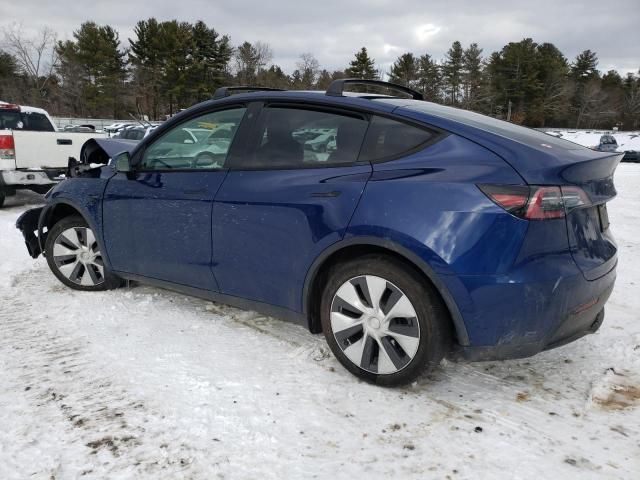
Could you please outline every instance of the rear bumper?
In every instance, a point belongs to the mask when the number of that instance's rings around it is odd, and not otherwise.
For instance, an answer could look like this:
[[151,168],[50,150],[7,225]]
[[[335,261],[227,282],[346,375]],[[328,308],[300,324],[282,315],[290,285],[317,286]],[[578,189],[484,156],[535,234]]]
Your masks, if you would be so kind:
[[50,185],[56,182],[44,170],[11,170],[0,172],[2,179],[2,183],[10,186],[43,185]]
[[[567,344],[599,329],[604,319],[604,307],[614,287],[616,276],[615,265],[610,271],[596,280],[589,281],[578,271],[573,275],[549,281],[522,283],[512,280],[479,285],[480,279],[473,278],[474,290],[470,292],[471,298],[480,299],[474,292],[480,292],[484,301],[474,318],[469,311],[463,314],[471,340],[469,345],[457,347],[452,356],[472,361],[497,360],[530,357],[540,352]],[[494,300],[487,303],[487,296]]]

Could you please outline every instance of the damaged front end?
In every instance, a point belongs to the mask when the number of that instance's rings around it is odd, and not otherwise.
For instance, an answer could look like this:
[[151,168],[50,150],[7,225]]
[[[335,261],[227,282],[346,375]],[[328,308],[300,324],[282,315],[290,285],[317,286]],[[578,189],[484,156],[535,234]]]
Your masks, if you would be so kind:
[[94,177],[99,176],[100,168],[108,164],[111,158],[124,151],[130,152],[134,149],[138,142],[129,140],[93,138],[88,140],[82,147],[80,154],[80,161],[72,157],[69,158],[66,174],[66,178],[85,177]]
[[44,207],[39,207],[24,212],[18,219],[15,226],[22,232],[29,255],[35,259],[42,253],[42,244],[41,240],[38,236],[38,232],[40,231],[40,220]]
[[[47,235],[55,208],[58,203],[55,199],[57,193],[63,190],[73,190],[72,185],[66,182],[75,182],[77,178],[100,178],[104,166],[108,164],[113,156],[124,151],[131,151],[136,146],[136,142],[116,139],[105,139],[95,138],[87,141],[82,147],[80,154],[80,161],[70,156],[64,179],[48,192],[45,198],[47,202],[45,206],[28,210],[21,215],[16,222],[16,228],[20,230],[24,238],[29,255],[34,259],[43,253]],[[76,196],[76,200],[82,201],[84,199]],[[85,196],[89,194],[81,189]]]

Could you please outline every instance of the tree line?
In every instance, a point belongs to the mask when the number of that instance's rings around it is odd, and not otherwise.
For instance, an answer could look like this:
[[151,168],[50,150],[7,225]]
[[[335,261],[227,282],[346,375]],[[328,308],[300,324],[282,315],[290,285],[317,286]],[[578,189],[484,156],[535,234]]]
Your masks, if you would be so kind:
[[85,22],[74,32],[72,40],[58,41],[54,32],[45,27],[36,38],[25,37],[17,25],[6,29],[0,51],[0,99],[47,108],[51,113],[62,116],[127,118],[131,115],[157,120],[211,97],[216,88],[225,85],[249,85],[293,89],[326,89],[333,79],[349,77],[389,80],[418,90],[430,101],[476,111],[532,127],[605,128],[640,129],[640,72],[623,75],[614,70],[599,72],[597,53],[586,49],[570,60],[552,43],[537,43],[529,38],[507,44],[500,50],[486,55],[477,43],[464,46],[456,40],[441,60],[426,53],[407,52],[400,55],[386,72],[378,68],[364,46],[342,70],[325,70],[310,51],[301,54],[294,70],[288,73],[275,63],[272,48],[265,42],[232,44],[231,39],[203,22],[158,21],[151,18],[137,23],[126,48],[117,31],[107,25]]

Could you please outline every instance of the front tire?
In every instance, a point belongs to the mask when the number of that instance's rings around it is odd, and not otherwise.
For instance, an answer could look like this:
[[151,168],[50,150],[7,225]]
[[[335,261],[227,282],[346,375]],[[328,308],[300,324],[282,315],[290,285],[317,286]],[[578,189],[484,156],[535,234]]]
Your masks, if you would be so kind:
[[83,218],[79,216],[68,216],[57,222],[50,230],[47,236],[45,246],[46,259],[51,270],[61,282],[72,289],[86,291],[102,291],[112,289],[121,286],[122,280],[110,273],[104,264],[101,251],[94,233]]
[[381,255],[367,255],[333,267],[329,273],[328,281],[321,298],[321,321],[326,340],[336,357],[345,368],[358,377],[368,382],[386,386],[396,386],[412,382],[420,375],[438,365],[450,347],[450,322],[447,310],[434,288],[413,269],[387,256]]

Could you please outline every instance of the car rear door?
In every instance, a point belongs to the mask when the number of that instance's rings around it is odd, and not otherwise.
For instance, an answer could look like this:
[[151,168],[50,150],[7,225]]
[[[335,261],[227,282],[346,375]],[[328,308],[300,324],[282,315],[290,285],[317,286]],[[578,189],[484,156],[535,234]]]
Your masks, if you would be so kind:
[[[342,238],[372,170],[369,163],[358,163],[358,156],[368,125],[368,118],[362,114],[313,106],[272,104],[262,108],[251,130],[250,139],[243,154],[233,160],[231,169],[215,199],[213,213],[213,262],[215,275],[222,293],[301,311],[302,289],[308,269],[319,253]],[[328,132],[337,133],[338,141],[334,152],[316,148],[310,143],[317,137]]]
[[237,105],[195,116],[177,125],[152,141],[134,161],[134,171],[130,173],[117,173],[108,183],[103,200],[104,235],[108,256],[114,270],[207,290],[218,290],[211,268],[212,244],[212,211],[213,199],[227,173],[226,160],[231,147],[211,153],[206,145],[198,143],[188,131],[193,128],[214,130],[221,124],[227,124],[236,131],[246,112],[245,106]]

